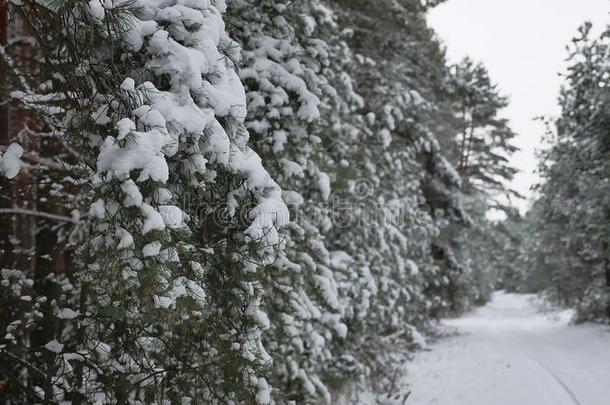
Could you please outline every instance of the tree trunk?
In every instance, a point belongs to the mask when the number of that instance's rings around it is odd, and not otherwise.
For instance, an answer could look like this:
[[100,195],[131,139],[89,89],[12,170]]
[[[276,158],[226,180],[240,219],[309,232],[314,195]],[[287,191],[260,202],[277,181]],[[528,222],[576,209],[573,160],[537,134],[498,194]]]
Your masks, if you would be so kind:
[[[8,145],[9,139],[9,103],[7,87],[7,73],[4,58],[0,58],[0,145]],[[8,25],[8,0],[0,0],[0,46],[4,47],[7,43]]]

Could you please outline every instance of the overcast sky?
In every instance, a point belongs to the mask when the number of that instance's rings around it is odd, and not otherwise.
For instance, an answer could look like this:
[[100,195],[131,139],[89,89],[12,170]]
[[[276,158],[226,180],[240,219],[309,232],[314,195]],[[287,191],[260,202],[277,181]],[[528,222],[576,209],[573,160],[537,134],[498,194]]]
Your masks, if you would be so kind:
[[[565,71],[567,53],[565,47],[574,36],[579,26],[585,21],[594,22],[595,32],[600,32],[609,20],[610,0],[450,0],[431,11],[429,21],[446,45],[450,61],[456,61],[467,55],[486,64],[492,79],[498,83],[502,92],[510,97],[511,103],[504,115],[510,119],[513,129],[519,135],[515,143],[522,150],[512,158],[513,165],[522,171],[514,181],[513,188],[531,197],[530,186],[537,182],[535,151],[540,145],[541,135],[545,132],[542,123],[533,121],[534,117],[542,115],[555,116],[559,114],[557,98],[562,80],[557,73]],[[522,202],[518,205],[523,209],[528,203]]]

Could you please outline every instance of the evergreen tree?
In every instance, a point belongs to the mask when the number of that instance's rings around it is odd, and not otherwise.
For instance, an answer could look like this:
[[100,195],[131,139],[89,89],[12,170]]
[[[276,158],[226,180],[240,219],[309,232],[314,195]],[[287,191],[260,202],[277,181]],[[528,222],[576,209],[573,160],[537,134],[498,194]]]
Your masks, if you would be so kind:
[[501,273],[498,246],[502,237],[496,226],[487,219],[489,212],[502,211],[510,215],[512,210],[510,205],[511,197],[522,198],[519,194],[511,190],[508,185],[517,171],[508,164],[508,158],[518,149],[510,143],[515,135],[501,114],[508,102],[492,82],[485,67],[466,58],[452,68],[446,85],[449,96],[450,111],[454,114],[448,120],[456,131],[452,142],[446,142],[446,146],[462,180],[463,208],[467,217],[463,224],[449,226],[438,244],[451,247],[457,267],[462,276],[448,275],[452,281],[452,310],[459,312],[465,308],[474,300],[480,303],[486,302],[491,296]]
[[549,133],[550,147],[542,153],[540,166],[543,182],[538,189],[539,197],[534,206],[534,214],[531,226],[535,233],[535,239],[525,252],[528,261],[532,264],[530,278],[534,279],[552,301],[577,307],[580,320],[608,320],[610,269],[608,258],[608,178],[609,168],[608,127],[610,105],[607,92],[609,76],[607,63],[609,45],[607,32],[598,39],[591,39],[591,24],[586,24],[580,28],[570,50],[570,66],[560,100],[562,115],[556,122],[556,131]]
[[[91,400],[101,395],[111,402],[203,399],[270,402],[270,388],[261,371],[271,362],[260,338],[269,321],[262,309],[262,266],[273,258],[280,241],[275,225],[285,224],[288,216],[279,188],[262,166],[260,157],[247,146],[247,132],[243,124],[246,104],[245,93],[233,65],[240,51],[225,32],[221,15],[225,3],[196,2],[189,6],[179,4],[125,3],[69,3],[47,6],[36,3],[22,3],[17,10],[38,34],[42,61],[59,51],[58,76],[40,92],[24,91],[11,95],[36,113],[41,110],[55,116],[57,136],[75,150],[90,170],[77,179],[86,198],[75,217],[82,220],[70,236],[75,252],[71,285],[60,286],[71,293],[50,302],[61,322],[52,341],[26,347],[33,352],[17,354],[23,358],[21,376],[26,371],[43,390],[45,399]],[[226,204],[234,211],[247,211],[247,221],[217,221],[218,210]],[[37,352],[47,353],[44,366],[36,367],[25,360]],[[12,340],[18,352],[27,336]],[[31,297],[33,307],[46,297]],[[31,373],[42,368],[42,376]]]
[[317,0],[283,4],[274,1],[230,1],[228,20],[234,38],[241,42],[243,50],[241,77],[246,86],[248,114],[246,120],[253,146],[263,158],[273,177],[282,187],[284,199],[292,210],[292,221],[280,234],[284,247],[272,265],[265,269],[267,298],[265,303],[275,321],[266,339],[272,355],[281,360],[274,363],[274,386],[280,388],[277,399],[302,401],[322,397],[327,403],[332,400],[323,380],[329,364],[333,361],[329,346],[331,339],[345,338],[346,328],[341,319],[343,308],[339,300],[335,278],[330,268],[330,256],[323,236],[331,221],[325,208],[331,192],[328,174],[322,168],[323,161],[319,125],[323,98],[334,95],[334,90],[327,82],[322,72],[323,67],[329,65],[329,53],[325,42],[314,37],[318,34],[316,16],[323,7]]
[[514,171],[505,164],[513,134],[499,114],[506,103],[481,67],[468,61],[451,68],[425,14],[439,1],[383,0],[372,9],[369,1],[309,0],[282,3],[269,0],[68,1],[40,2],[28,0],[11,4],[15,24],[26,26],[33,37],[0,48],[8,75],[1,94],[20,118],[1,150],[2,191],[11,189],[0,210],[1,232],[0,376],[10,383],[3,393],[11,402],[222,403],[334,403],[341,396],[356,403],[361,383],[379,393],[379,400],[405,400],[396,382],[399,368],[415,348],[425,344],[420,332],[442,315],[467,309],[475,298],[488,296],[497,278],[508,274],[495,257],[514,241],[497,226],[485,220]]
[[[448,85],[453,101],[453,110],[457,112],[460,131],[457,142],[458,150],[454,152],[458,171],[466,184],[466,192],[469,193],[475,190],[497,198],[494,194],[515,195],[516,193],[506,188],[507,181],[511,180],[517,170],[508,164],[508,157],[518,149],[510,143],[516,135],[508,125],[508,120],[500,117],[500,113],[508,104],[507,98],[499,94],[497,86],[491,82],[487,71],[482,64],[476,64],[471,60],[466,58],[452,68],[452,72]],[[499,203],[494,203],[493,208],[503,209]]]
[[[340,272],[337,277],[345,299],[349,341],[337,349],[346,353],[344,368],[366,376],[379,392],[392,392],[395,373],[392,364],[399,363],[386,348],[403,346],[402,354],[421,342],[416,329],[429,321],[435,295],[424,296],[427,284],[436,283],[442,291],[445,282],[438,275],[438,266],[431,254],[432,242],[448,219],[459,216],[459,178],[444,155],[434,133],[430,130],[442,82],[447,72],[443,55],[424,19],[426,10],[419,2],[382,2],[373,11],[367,2],[331,2],[337,16],[336,25],[347,28],[331,46],[332,51],[341,56],[326,71],[340,98],[330,105],[328,132],[323,141],[337,168],[332,176],[337,220],[329,241],[338,268],[352,271],[347,274]],[[434,191],[441,197],[434,201]]]

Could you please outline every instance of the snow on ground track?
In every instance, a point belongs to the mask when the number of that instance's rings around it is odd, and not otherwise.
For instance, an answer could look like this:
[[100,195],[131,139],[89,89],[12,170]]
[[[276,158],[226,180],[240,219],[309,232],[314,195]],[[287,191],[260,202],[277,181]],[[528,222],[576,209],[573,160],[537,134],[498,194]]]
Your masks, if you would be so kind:
[[592,325],[573,326],[568,324],[571,313],[567,311],[545,314],[538,313],[534,296],[510,294],[497,292],[490,304],[463,318],[445,321],[448,326],[455,328],[458,335],[441,341],[428,352],[421,352],[407,367],[406,380],[413,391],[406,405],[610,405],[610,328]]

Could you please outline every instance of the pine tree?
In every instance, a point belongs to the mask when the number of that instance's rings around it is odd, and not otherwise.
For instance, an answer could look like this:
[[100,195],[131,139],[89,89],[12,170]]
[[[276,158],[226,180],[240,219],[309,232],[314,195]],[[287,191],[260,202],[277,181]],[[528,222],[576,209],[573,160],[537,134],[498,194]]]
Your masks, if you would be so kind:
[[372,9],[369,1],[319,0],[284,2],[243,0],[12,2],[12,12],[33,36],[0,49],[9,75],[1,94],[23,118],[0,150],[0,168],[11,206],[0,207],[0,222],[13,228],[1,233],[0,336],[0,379],[11,381],[3,394],[12,402],[221,403],[333,403],[343,398],[357,403],[362,384],[379,394],[379,399],[405,401],[397,380],[399,368],[415,348],[425,344],[419,331],[447,312],[467,309],[476,297],[488,295],[497,278],[506,273],[489,253],[504,250],[504,234],[484,218],[513,172],[505,163],[513,133],[498,115],[506,103],[481,67],[467,62],[452,70],[426,18],[427,10],[441,1],[383,0]]
[[499,263],[497,259],[499,238],[496,226],[487,219],[488,213],[496,210],[511,214],[511,198],[522,198],[519,194],[510,189],[508,185],[517,171],[508,164],[508,159],[517,149],[510,142],[516,136],[500,113],[509,103],[492,82],[485,67],[467,58],[452,67],[446,85],[452,117],[446,117],[454,131],[452,143],[445,140],[445,146],[462,180],[462,207],[467,218],[463,223],[457,223],[447,228],[438,244],[447,251],[451,251],[458,274],[453,273],[448,275],[451,282],[452,301],[456,301],[451,308],[455,313],[464,310],[473,300],[482,303],[489,299],[500,276]]
[[[335,228],[328,239],[337,268],[350,272],[337,272],[340,290],[345,298],[349,341],[337,349],[345,352],[343,368],[364,376],[381,392],[393,391],[394,370],[391,365],[399,363],[386,348],[403,346],[399,353],[406,353],[419,342],[416,327],[422,326],[430,319],[433,296],[424,296],[428,283],[444,283],[436,276],[437,264],[431,254],[432,242],[451,215],[459,211],[458,193],[460,179],[443,154],[436,135],[430,129],[438,94],[446,71],[444,58],[425,21],[425,8],[418,2],[383,2],[373,11],[365,2],[332,2],[338,27],[349,27],[329,46],[339,57],[329,66],[327,75],[340,96],[329,107],[328,135],[323,141],[337,168],[333,178],[334,195],[337,199]],[[434,183],[444,198],[434,201],[429,186]]]
[[[514,191],[506,189],[506,183],[516,174],[516,169],[510,166],[508,162],[508,157],[519,149],[510,143],[516,135],[508,125],[508,120],[500,116],[500,112],[509,104],[507,98],[498,93],[497,85],[491,83],[487,70],[482,64],[476,64],[471,60],[466,58],[452,68],[452,74],[448,85],[453,101],[453,109],[457,112],[460,131],[457,144],[458,148],[455,152],[458,172],[465,182],[467,194],[471,190],[476,190],[496,198],[498,193],[504,195],[517,195]],[[503,210],[502,203],[495,203],[492,207]]]
[[274,363],[273,384],[279,389],[278,400],[299,400],[322,398],[326,402],[331,402],[330,393],[322,380],[332,359],[329,344],[330,340],[345,338],[346,328],[341,321],[342,307],[339,301],[336,282],[330,267],[330,256],[323,236],[331,221],[325,209],[331,191],[328,175],[322,168],[323,161],[319,125],[323,99],[335,94],[321,72],[329,63],[329,54],[325,42],[314,37],[318,32],[315,16],[322,5],[317,1],[281,4],[273,1],[230,1],[228,20],[232,34],[241,44],[243,52],[241,79],[246,84],[248,113],[246,120],[253,146],[263,158],[273,177],[281,185],[284,198],[292,209],[292,222],[280,234],[284,247],[272,265],[265,269],[267,297],[265,303],[274,321],[266,339],[270,352],[278,361]]
[[562,114],[555,124],[556,129],[547,135],[550,146],[541,156],[540,169],[543,179],[538,191],[539,197],[534,206],[535,215],[531,226],[536,235],[536,241],[526,248],[526,258],[532,265],[530,279],[534,279],[552,301],[577,307],[579,320],[608,321],[608,286],[610,278],[608,268],[608,193],[609,153],[607,137],[609,103],[606,89],[608,85],[608,52],[609,46],[607,33],[601,35],[599,39],[591,39],[591,24],[586,24],[581,27],[570,49],[570,59],[571,63],[560,99]]
[[[234,66],[240,51],[225,32],[221,15],[225,3],[199,2],[190,6],[117,3],[112,5],[95,3],[69,3],[48,7],[31,2],[18,6],[25,20],[46,36],[38,37],[43,61],[59,48],[59,74],[45,94],[22,92],[13,95],[23,104],[57,114],[62,137],[91,169],[80,178],[84,200],[77,217],[83,219],[71,236],[75,250],[73,288],[65,308],[56,308],[65,327],[56,331],[56,339],[46,344],[46,357],[44,395],[47,399],[75,398],[85,401],[101,394],[110,401],[210,400],[270,402],[270,389],[262,371],[271,361],[261,342],[262,331],[268,327],[268,318],[261,309],[263,265],[272,260],[280,242],[276,226],[285,224],[288,216],[279,187],[261,165],[261,158],[247,146],[247,132],[244,126],[246,96]],[[218,219],[219,207],[228,206],[229,216]],[[232,213],[241,211],[247,213],[245,223]]]

